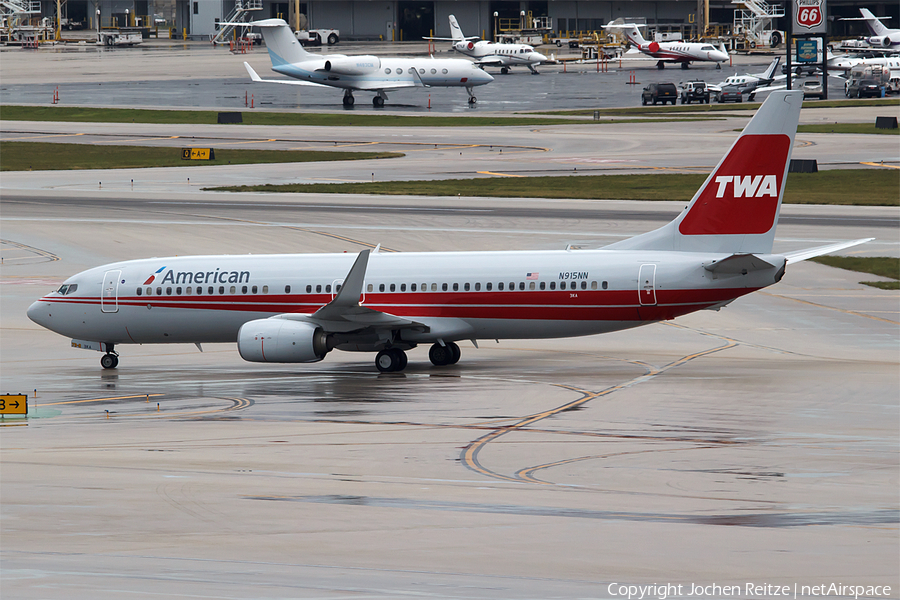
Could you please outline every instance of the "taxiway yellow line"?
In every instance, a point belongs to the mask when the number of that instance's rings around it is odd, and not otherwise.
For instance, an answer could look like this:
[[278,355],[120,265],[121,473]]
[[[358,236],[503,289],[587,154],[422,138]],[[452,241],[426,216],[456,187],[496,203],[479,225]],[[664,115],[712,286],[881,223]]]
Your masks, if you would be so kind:
[[484,171],[477,171],[478,174],[482,174],[498,176],[507,177],[516,177],[518,178],[527,177],[522,175],[508,174],[496,172]]
[[886,165],[882,163],[868,162],[862,162],[859,164],[870,166],[881,167],[885,168],[900,169],[900,166],[892,165]]
[[63,401],[59,402],[47,403],[36,402],[41,406],[63,405],[107,401],[125,399],[132,399],[154,397],[162,396],[165,394],[140,394],[142,395],[125,396],[119,397],[97,398],[81,400]]

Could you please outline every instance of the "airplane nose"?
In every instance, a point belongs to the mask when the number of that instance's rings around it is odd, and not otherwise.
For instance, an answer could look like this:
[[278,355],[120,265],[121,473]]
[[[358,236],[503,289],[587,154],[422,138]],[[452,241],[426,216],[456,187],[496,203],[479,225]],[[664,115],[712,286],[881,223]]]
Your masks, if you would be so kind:
[[36,301],[27,309],[26,313],[29,319],[42,326],[48,328],[49,316],[49,304],[41,301]]
[[479,83],[486,84],[491,82],[494,80],[493,76],[486,72],[482,70],[478,77]]

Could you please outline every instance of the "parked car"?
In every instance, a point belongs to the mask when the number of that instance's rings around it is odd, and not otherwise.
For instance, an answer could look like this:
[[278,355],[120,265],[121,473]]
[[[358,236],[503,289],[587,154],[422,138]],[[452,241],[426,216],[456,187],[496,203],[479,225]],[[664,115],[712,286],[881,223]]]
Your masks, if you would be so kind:
[[728,101],[741,103],[743,100],[742,92],[740,88],[736,86],[725,86],[717,93],[716,98],[717,102],[721,103],[730,102]]
[[678,98],[678,92],[674,83],[652,83],[642,89],[642,104],[645,105],[650,101],[655,106],[659,101],[664,104],[668,101],[675,105]]
[[845,92],[847,97],[855,97],[859,98],[866,97],[881,97],[882,93],[882,87],[873,79],[862,79],[856,80],[854,79],[849,82]]
[[691,81],[682,84],[681,97],[681,104],[691,104],[691,102],[695,101],[708,104],[710,100],[710,92],[705,82],[701,81]]
[[824,89],[821,81],[817,79],[811,79],[804,81],[802,88],[803,89],[804,99],[809,98],[813,98],[822,99],[824,96]]

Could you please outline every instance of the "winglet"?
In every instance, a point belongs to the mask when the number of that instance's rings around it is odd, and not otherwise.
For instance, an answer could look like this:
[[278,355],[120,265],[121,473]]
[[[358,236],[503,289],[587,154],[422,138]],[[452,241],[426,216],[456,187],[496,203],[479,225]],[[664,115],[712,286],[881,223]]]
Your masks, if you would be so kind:
[[256,82],[260,82],[263,80],[247,62],[243,62],[244,65],[250,76],[252,81]]
[[331,302],[317,310],[312,316],[320,318],[327,319],[343,313],[345,309],[359,306],[365,277],[370,250],[366,249],[360,252],[339,290]]

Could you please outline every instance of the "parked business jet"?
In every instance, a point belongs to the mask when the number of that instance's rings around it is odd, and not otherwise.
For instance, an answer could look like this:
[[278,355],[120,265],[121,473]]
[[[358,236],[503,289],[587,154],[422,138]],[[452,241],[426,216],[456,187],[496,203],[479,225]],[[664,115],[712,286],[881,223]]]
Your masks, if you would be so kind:
[[708,87],[711,91],[718,92],[725,86],[732,86],[736,87],[743,93],[749,94],[749,99],[753,100],[756,92],[771,91],[777,89],[783,89],[785,85],[774,86],[770,87],[775,80],[782,80],[786,79],[786,75],[775,75],[776,71],[781,59],[777,56],[764,71],[760,73],[728,76],[723,82]]
[[869,44],[875,48],[884,48],[897,50],[900,46],[900,29],[887,28],[881,21],[879,17],[874,16],[868,9],[860,8],[861,18],[846,18],[840,20],[860,20],[865,21],[872,36],[865,39]]
[[502,74],[507,74],[512,66],[527,66],[533,74],[538,74],[536,67],[540,64],[550,62],[546,56],[535,51],[532,46],[524,44],[496,43],[489,41],[481,40],[477,37],[465,37],[455,16],[451,14],[449,20],[452,38],[430,37],[422,38],[428,40],[451,41],[453,50],[476,59],[475,64],[481,67],[492,66],[500,66]]
[[712,44],[704,42],[685,42],[681,41],[663,42],[649,42],[642,37],[636,24],[617,23],[611,20],[604,28],[609,29],[621,29],[630,43],[637,47],[639,51],[651,57],[659,59],[656,66],[660,69],[665,68],[665,62],[675,62],[681,64],[682,69],[688,69],[691,62],[699,61],[708,62],[716,62],[716,69],[721,69],[721,63],[729,60],[727,52],[722,48],[717,49]]
[[845,242],[790,253],[772,254],[773,242],[803,95],[802,91],[775,91],[768,98],[678,218],[656,230],[594,250],[412,253],[306,254],[169,257],[115,262],[79,273],[29,307],[30,320],[72,339],[72,346],[102,351],[101,366],[112,369],[119,363],[116,348],[123,344],[236,342],[239,353],[246,361],[290,363],[317,362],[334,349],[377,353],[375,361],[378,371],[401,371],[407,364],[407,350],[430,343],[429,358],[434,365],[450,365],[460,360],[459,340],[575,337],[621,330],[675,318],[701,309],[720,309],[739,297],[781,281],[787,265],[869,240]]
[[474,104],[477,100],[473,92],[474,87],[490,83],[494,78],[467,60],[460,59],[410,58],[380,58],[376,56],[349,56],[338,54],[314,54],[306,51],[298,41],[285,21],[281,19],[269,19],[249,23],[261,29],[270,56],[273,71],[294,78],[294,80],[274,80],[262,79],[247,62],[243,63],[253,82],[259,82],[339,88],[344,89],[343,104],[347,108],[354,104],[353,91],[365,91],[376,92],[372,102],[375,107],[382,107],[388,98],[387,91],[407,88],[438,87],[465,87],[469,95],[469,103]]

